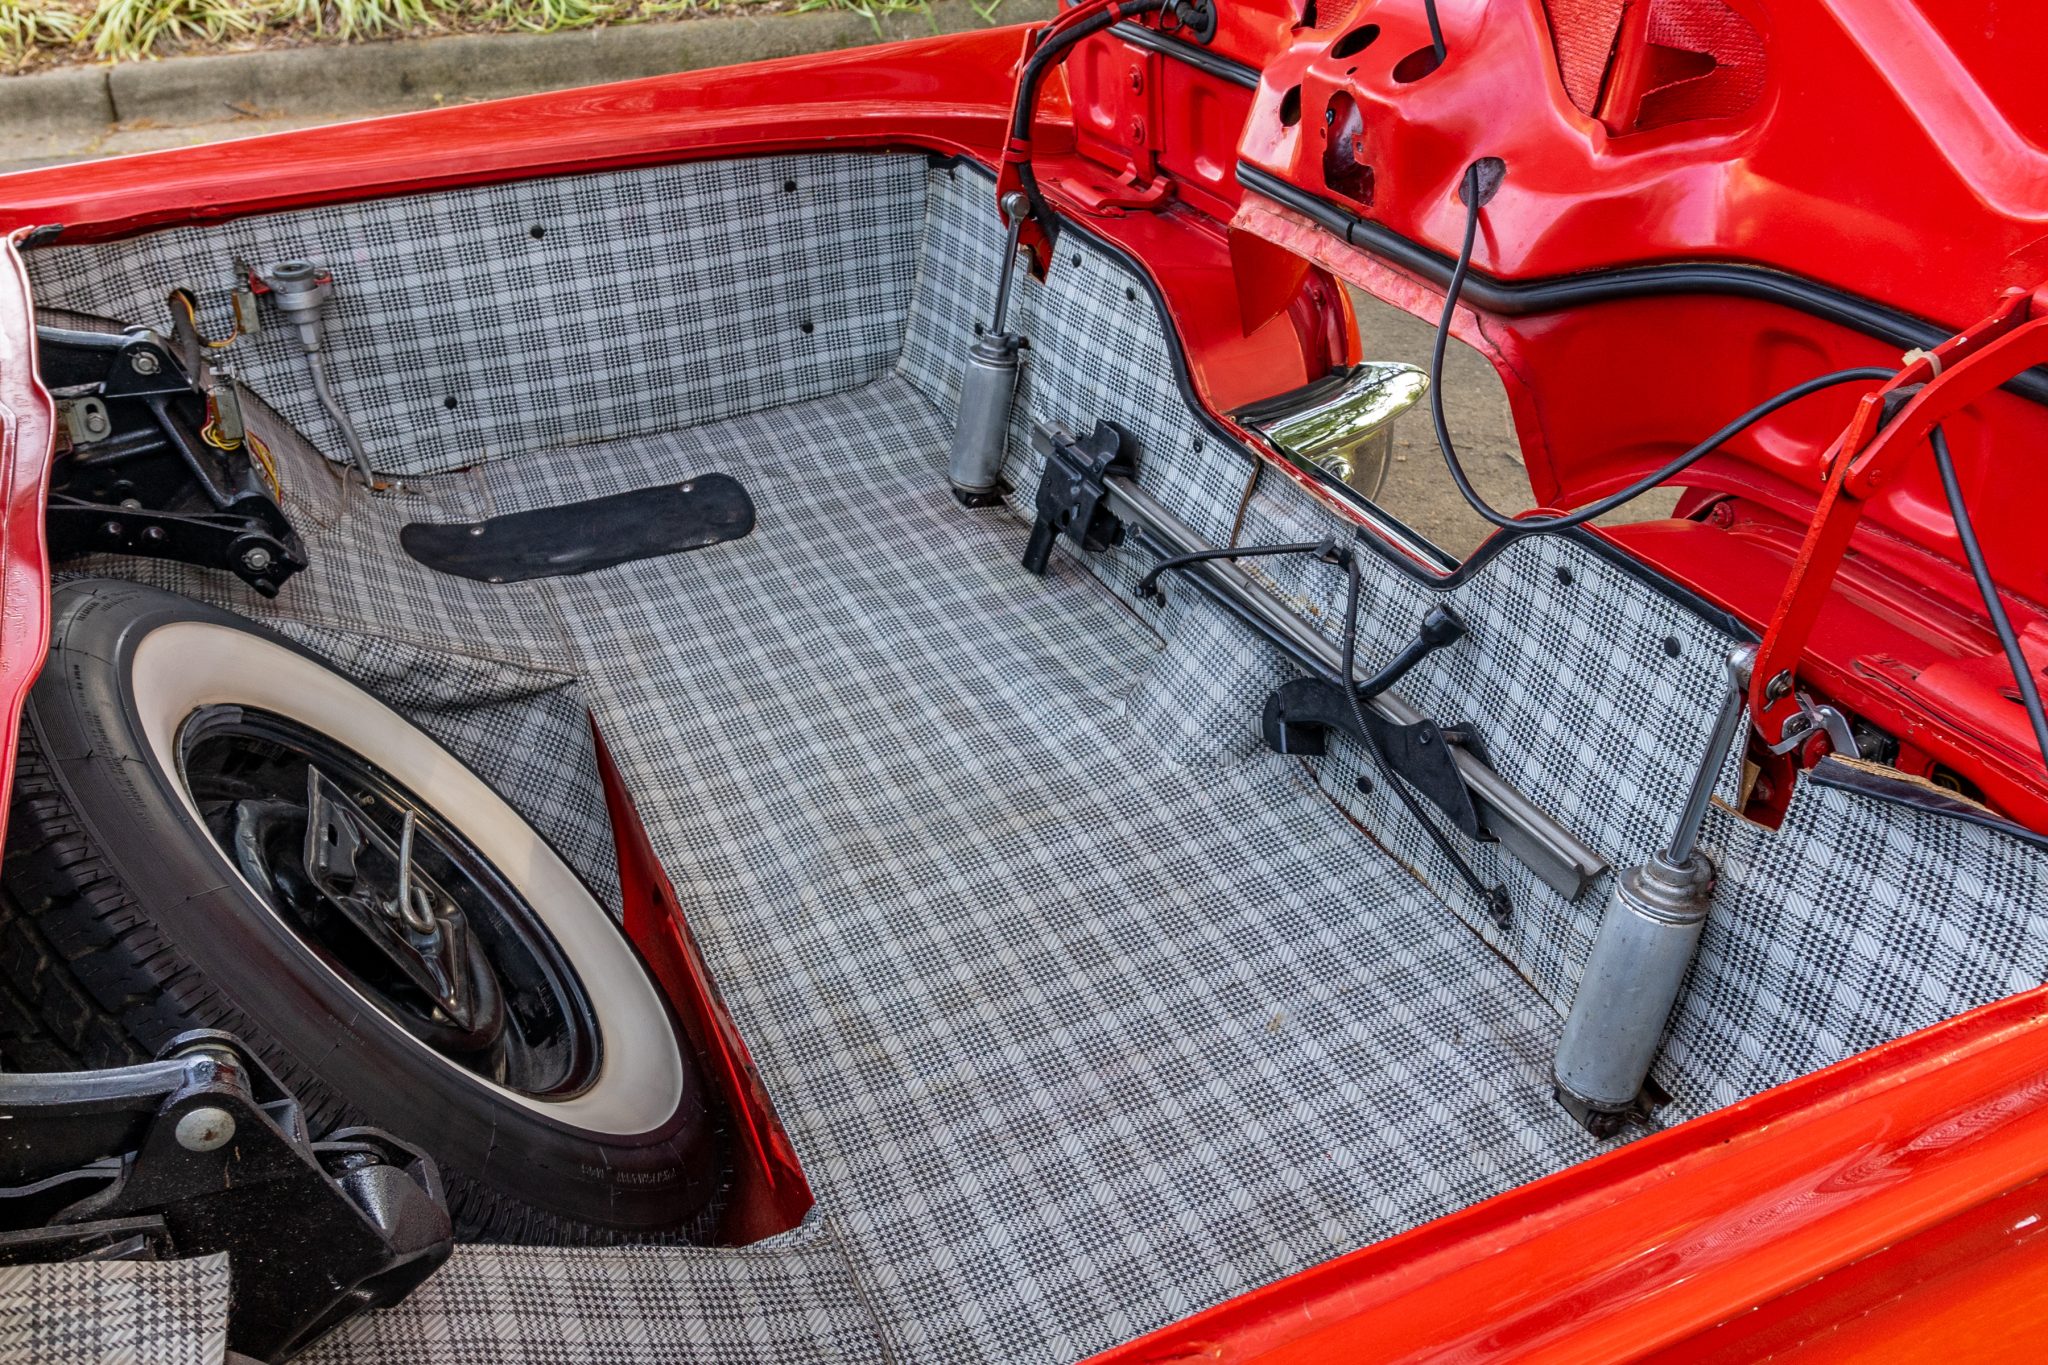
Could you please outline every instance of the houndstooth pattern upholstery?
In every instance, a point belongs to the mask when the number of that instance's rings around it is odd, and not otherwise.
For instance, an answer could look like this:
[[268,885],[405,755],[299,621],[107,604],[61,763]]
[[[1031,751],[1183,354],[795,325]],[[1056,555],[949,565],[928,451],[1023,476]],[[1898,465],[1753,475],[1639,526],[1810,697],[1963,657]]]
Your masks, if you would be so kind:
[[[1341,818],[1292,761],[1268,755],[1191,771],[1134,732],[1123,694],[1160,644],[1070,563],[1038,581],[1014,565],[1025,528],[1011,518],[961,517],[934,476],[946,430],[931,420],[924,441],[863,473],[753,481],[760,527],[734,554],[696,554],[549,582],[606,732],[635,791],[672,877],[894,1354],[910,1360],[1073,1360],[1245,1288],[1439,1213],[1589,1145],[1548,1101],[1542,1063],[1557,1020],[1518,980],[1487,971],[1485,950]],[[672,477],[732,451],[725,430],[678,433],[627,481]],[[551,483],[544,461],[494,471],[492,497],[516,505]],[[782,471],[813,463],[784,433],[772,461]],[[1412,1081],[1390,1090],[1372,1079],[1395,1056]],[[842,439],[821,423],[812,444]]]
[[[600,463],[570,452],[420,482],[408,494],[357,499],[343,525],[317,534],[316,569],[260,611],[434,729],[472,692],[483,714],[524,705],[520,744],[547,754],[573,717],[531,705],[567,675],[596,713],[821,1199],[812,1240],[742,1251],[467,1251],[427,1291],[321,1347],[325,1362],[590,1358],[1073,1360],[1252,1286],[1463,1205],[1595,1150],[1548,1100],[1543,1066],[1558,1024],[1547,1008],[1332,808],[1293,761],[1251,752],[1193,769],[1133,723],[1130,694],[1171,652],[1072,562],[1039,581],[1015,566],[1021,522],[960,515],[934,476],[948,436],[942,414],[893,377],[860,392],[616,445]],[[662,481],[715,466],[737,471],[756,496],[760,529],[731,547],[495,590],[523,667],[413,642],[469,606],[466,583],[438,606],[355,585],[411,582],[388,562],[401,517],[453,518]],[[492,775],[529,814],[552,803],[546,760]],[[1187,642],[1228,650],[1211,617],[1186,612]],[[386,636],[327,623],[383,613]],[[211,596],[235,597],[231,579],[188,573]]]
[[[2043,979],[2048,860],[2009,836],[1827,787],[1802,790],[1784,830],[1769,833],[1716,811],[1705,842],[1722,868],[1717,911],[1655,1075],[1686,1114],[1700,1113]],[[1721,661],[1742,638],[1729,624],[1575,536],[1523,537],[1441,590],[1377,561],[1368,561],[1361,610],[1361,671],[1376,667],[1408,640],[1430,604],[1449,602],[1473,628],[1469,640],[1432,656],[1403,680],[1402,694],[1436,719],[1472,723],[1498,772],[1620,868],[1659,847],[1706,748],[1723,689]],[[1069,231],[1043,284],[1018,270],[1016,313],[1031,340],[1006,472],[1018,510],[1029,511],[1041,465],[1029,439],[1035,427],[1085,431],[1096,416],[1112,416],[1138,437],[1140,480],[1158,498],[1221,544],[1242,492],[1241,477],[1190,411],[1156,340],[1165,329],[1138,281],[1113,255]],[[1362,795],[1353,780],[1371,761],[1341,736],[1320,766],[1324,787],[1562,1012],[1569,1007],[1612,883],[1609,875],[1569,903],[1493,846],[1460,842],[1481,876],[1509,887],[1517,913],[1504,931],[1480,914],[1448,863],[1380,783]],[[1248,706],[1293,671],[1270,649],[1244,637],[1222,654],[1201,630],[1196,663],[1155,665],[1130,702],[1158,742],[1183,755],[1244,753]],[[990,304],[991,288],[957,265],[922,271],[902,368],[937,401],[958,391],[938,359],[959,348]],[[964,170],[930,184],[932,232],[950,256],[1001,253],[986,177]],[[1247,504],[1238,544],[1313,540],[1339,525],[1291,480],[1267,477]],[[1341,572],[1299,558],[1245,562],[1246,568],[1334,643],[1342,614]],[[1183,642],[1182,590],[1161,610],[1130,597],[1149,557],[1122,548],[1090,558],[1089,569],[1170,640]],[[1052,360],[1081,337],[1082,354],[1119,358],[1073,374]],[[1153,338],[1102,339],[1119,318]],[[1728,761],[1716,793],[1732,799],[1738,767]],[[930,286],[961,288],[961,301],[926,297]],[[1872,978],[1886,984],[1872,995],[1854,984]]]
[[[1374,671],[1412,638],[1428,608],[1440,602],[1455,609],[1471,630],[1466,640],[1432,655],[1402,680],[1400,693],[1442,723],[1464,722],[1480,737],[1493,768],[1618,868],[1638,864],[1664,842],[1705,752],[1725,693],[1724,660],[1737,641],[1730,633],[1570,537],[1521,538],[1447,591],[1428,588],[1407,574],[1369,571],[1361,606],[1360,672]],[[1509,927],[1496,928],[1442,856],[1381,784],[1364,796],[1348,784],[1371,760],[1341,740],[1330,786],[1562,1012],[1574,993],[1610,888],[1607,876],[1570,903],[1496,846],[1459,841],[1480,876],[1508,887],[1516,911]],[[1291,482],[1272,479],[1246,515],[1245,543],[1315,538],[1330,523]],[[1341,623],[1344,588],[1338,571],[1298,560],[1260,565],[1281,596],[1321,606],[1311,619],[1334,639]]]
[[[517,453],[686,426],[854,388],[887,373],[900,349],[923,220],[924,158],[837,155],[708,162],[502,184],[245,218],[221,226],[170,230],[119,243],[33,250],[26,258],[36,292],[72,310],[160,328],[167,326],[166,294],[181,285],[197,293],[207,335],[227,335],[237,260],[260,270],[292,257],[316,260],[335,275],[323,340],[339,398],[380,471],[408,475],[454,469]],[[334,458],[345,447],[313,395],[296,330],[267,310],[264,332],[226,353],[238,372]]]
[[298,1359],[308,1365],[623,1365],[739,1365],[743,1362],[858,1362],[884,1359],[874,1324],[829,1229],[815,1221],[767,1246],[744,1250],[535,1248],[504,1246],[460,1246],[448,1264],[398,1307],[353,1321]]
[[[1447,602],[1471,625],[1471,638],[1430,658],[1403,680],[1402,695],[1441,722],[1469,721],[1501,774],[1619,867],[1641,861],[1665,834],[1705,749],[1722,692],[1722,661],[1737,640],[1720,624],[1656,589],[1573,537],[1527,537],[1446,592],[1374,560],[1361,603],[1360,672],[1369,672],[1409,642],[1430,605]],[[1006,470],[1018,511],[1029,514],[1042,463],[1029,437],[1033,428],[1083,432],[1108,415],[1136,437],[1141,485],[1215,543],[1227,543],[1250,471],[1246,459],[1205,429],[1182,397],[1156,304],[1127,267],[1077,233],[1066,232],[1043,283],[1018,269],[1016,313],[1031,338]],[[1563,1011],[1582,971],[1608,887],[1605,881],[1570,903],[1493,845],[1465,842],[1462,852],[1488,882],[1506,884],[1518,910],[1513,925],[1497,929],[1443,856],[1381,782],[1362,795],[1354,782],[1371,760],[1342,738],[1324,768],[1330,791]],[[1241,754],[1254,739],[1263,698],[1292,671],[1274,652],[1239,633],[1234,644],[1214,638],[1227,624],[1169,624],[1148,604],[1133,604],[1163,629],[1199,634],[1183,665],[1158,668],[1158,685],[1134,696],[1133,711],[1190,755],[1207,742]],[[984,302],[977,292],[966,307],[928,301],[925,292],[966,272],[923,270],[904,365],[935,400],[945,395],[945,328],[956,356]],[[939,171],[929,186],[934,238],[949,256],[1001,253],[986,176]],[[1340,525],[1289,478],[1264,477],[1247,505],[1238,544],[1314,541]],[[1342,571],[1299,557],[1243,562],[1310,625],[1337,641],[1345,588]],[[1150,558],[1128,549],[1092,558],[1090,565],[1126,602]],[[1167,580],[1170,598],[1193,598]],[[1218,667],[1219,648],[1235,663]]]
[[1710,1110],[1995,999],[2041,984],[2048,965],[2048,855],[2012,834],[1819,782],[1798,787],[1781,832],[1764,831],[1715,810],[1702,840],[1723,876],[1691,980],[1672,1022],[1659,1074],[1689,1113]]
[[230,1292],[228,1256],[223,1254],[170,1261],[105,1261],[0,1267],[0,1365],[221,1365],[225,1358]]
[[276,622],[279,631],[329,660],[337,669],[401,712],[503,794],[572,867],[614,917],[623,917],[617,857],[590,730],[588,704],[579,679],[442,649],[425,649],[392,639],[295,620]]
[[[984,175],[883,157],[862,174],[910,176],[923,230],[885,270],[903,300],[882,365],[805,390],[760,337],[763,371],[734,409],[689,407],[597,447],[539,449],[351,505],[313,540],[316,565],[272,605],[207,575],[206,594],[272,620],[373,683],[452,745],[532,751],[492,774],[528,814],[591,803],[554,790],[585,705],[595,712],[820,1198],[804,1228],[755,1249],[467,1249],[411,1301],[321,1346],[324,1364],[673,1359],[1075,1360],[1218,1300],[1584,1158],[1597,1150],[1548,1097],[1547,1064],[1607,890],[1566,903],[1485,845],[1467,851],[1514,892],[1515,923],[1496,932],[1403,812],[1352,784],[1364,760],[1342,746],[1312,770],[1256,744],[1256,707],[1286,666],[1170,579],[1164,608],[1129,600],[1147,558],[1128,546],[1083,563],[1061,552],[1043,581],[1015,568],[1025,526],[1012,512],[962,513],[943,493],[942,470],[961,354],[990,307],[998,235]],[[1724,884],[1658,1075],[1689,1116],[2039,979],[2048,860],[1998,832],[1814,786],[1776,834],[1716,813],[1705,837]],[[1391,656],[1433,602],[1450,601],[1473,634],[1411,673],[1402,692],[1439,720],[1474,722],[1500,772],[1620,867],[1657,846],[1706,743],[1731,630],[1574,537],[1531,537],[1439,589],[1368,560],[1361,668]],[[1116,419],[1136,437],[1147,487],[1212,539],[1227,536],[1252,468],[1188,410],[1155,305],[1115,256],[1070,230],[1044,284],[1019,275],[1013,325],[1030,336],[1007,475],[1025,506],[1036,487],[1032,430]],[[495,588],[427,574],[395,550],[405,520],[457,520],[600,495],[716,469],[742,477],[760,508],[747,540],[575,577]],[[1242,541],[1313,539],[1334,523],[1287,480],[1266,478],[1247,507]],[[1334,632],[1343,585],[1330,570],[1279,560],[1258,570],[1312,625]],[[718,183],[776,186],[767,161]],[[124,562],[121,572],[160,581],[172,569]]]

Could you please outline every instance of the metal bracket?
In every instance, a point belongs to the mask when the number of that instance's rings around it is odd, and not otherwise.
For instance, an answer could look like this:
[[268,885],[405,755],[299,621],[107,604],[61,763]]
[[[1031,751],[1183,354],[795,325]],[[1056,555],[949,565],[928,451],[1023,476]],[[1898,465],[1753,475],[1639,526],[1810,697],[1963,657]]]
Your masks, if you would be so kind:
[[305,566],[304,552],[288,527],[281,536],[248,518],[228,513],[187,513],[89,501],[53,492],[46,510],[53,553],[56,557],[92,553],[124,553],[229,569],[265,597],[276,597],[280,582]]
[[[408,809],[400,839],[394,840],[363,814],[346,793],[315,766],[309,765],[302,864],[308,881],[382,954],[437,1005],[453,1030],[484,1045],[503,1030],[505,1004],[494,975],[469,929],[464,911],[412,858],[417,815]],[[260,859],[275,803],[244,801],[236,804],[236,841],[238,860]],[[294,808],[283,806],[289,820]]]
[[0,1264],[83,1258],[139,1259],[229,1253],[235,1307],[228,1334],[232,1350],[266,1360],[285,1358],[349,1317],[399,1301],[445,1262],[453,1248],[451,1223],[437,1169],[423,1153],[374,1129],[341,1129],[314,1143],[296,1099],[235,1036],[196,1030],[173,1038],[156,1062],[85,1073],[0,1073]]
[[1081,550],[1097,553],[1115,544],[1122,526],[1105,504],[1109,477],[1135,477],[1136,469],[1128,435],[1113,422],[1099,420],[1085,441],[1061,431],[1033,434],[1046,463],[1036,496],[1034,524],[1021,561],[1026,571],[1039,576],[1046,574],[1053,541],[1063,533]]
[[1104,35],[1098,59],[1072,65],[1068,78],[1075,83],[1076,148],[1082,159],[1052,176],[1083,211],[1098,215],[1161,207],[1175,194],[1174,182],[1159,173],[1158,158],[1161,147],[1163,57],[1115,35]]
[[1761,644],[1747,697],[1753,723],[1768,744],[1782,743],[1800,711],[1795,702],[1795,674],[1868,500],[1892,479],[1903,461],[1925,449],[1932,428],[2034,366],[2048,362],[2048,286],[2030,296],[2025,290],[2008,290],[1993,313],[1929,351],[1913,352],[1893,378],[1861,398],[1849,424],[1824,458],[1825,481],[1805,536]]
[[1804,690],[1796,694],[1798,710],[1786,718],[1781,729],[1781,738],[1767,747],[1772,754],[1785,755],[1800,749],[1817,736],[1824,735],[1832,752],[1851,759],[1862,758],[1861,748],[1846,717],[1833,706],[1816,703]]
[[[1370,708],[1360,707],[1366,723],[1373,727],[1381,751],[1398,774],[1440,810],[1469,838],[1491,841],[1492,837],[1478,814],[1452,750],[1470,737],[1465,726],[1443,727],[1428,719],[1399,723]],[[1327,751],[1327,731],[1334,728],[1365,744],[1371,741],[1359,729],[1355,711],[1345,697],[1341,682],[1320,678],[1300,678],[1285,683],[1268,698],[1261,723],[1265,742],[1276,753],[1319,757]]]
[[302,544],[281,508],[262,457],[241,429],[240,408],[231,380],[217,380],[203,364],[189,370],[163,339],[143,328],[117,334],[38,328],[43,373],[67,413],[70,446],[53,465],[47,519],[51,553],[57,558],[112,551],[229,570],[264,596],[275,596],[282,584],[308,563]]
[[1595,1140],[1606,1141],[1633,1127],[1644,1132],[1654,1132],[1658,1126],[1654,1116],[1658,1103],[1647,1091],[1624,1107],[1599,1107],[1561,1087],[1553,1085],[1553,1099]]

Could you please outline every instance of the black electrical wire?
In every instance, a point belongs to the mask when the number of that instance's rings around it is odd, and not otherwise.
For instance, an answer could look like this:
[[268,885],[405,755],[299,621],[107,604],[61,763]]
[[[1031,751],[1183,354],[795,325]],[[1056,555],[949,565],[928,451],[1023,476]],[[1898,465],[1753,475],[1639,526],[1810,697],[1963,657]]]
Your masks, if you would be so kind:
[[[1020,74],[1010,125],[1010,137],[1013,143],[1029,143],[1039,86],[1045,75],[1065,58],[1066,52],[1079,42],[1124,20],[1166,8],[1174,0],[1128,0],[1096,13],[1044,40],[1026,61]],[[1029,158],[1017,162],[1019,186],[1031,204],[1031,216],[1050,231],[1053,220],[1044,200]]]
[[1941,427],[1937,425],[1930,431],[1929,440],[1961,546],[2016,680],[2044,765],[2048,767],[2048,712],[2044,712],[2040,692],[1990,572],[1964,500],[1950,451]]
[[1327,538],[1322,541],[1214,548],[1171,557],[1156,562],[1136,586],[1134,594],[1140,598],[1151,598],[1158,594],[1157,583],[1165,573],[1210,560],[1261,557],[1300,553],[1307,554],[1331,551],[1333,542]]
[[1342,640],[1341,685],[1366,748],[1382,778],[1469,887],[1481,898],[1495,922],[1505,926],[1513,908],[1503,885],[1487,886],[1417,799],[1384,750],[1378,732],[1365,717],[1355,673],[1362,581],[1356,546],[1346,550],[1343,565],[1348,576]]
[[1462,497],[1480,517],[1497,528],[1515,534],[1567,530],[1607,514],[1667,482],[1755,423],[1809,394],[1847,383],[1890,380],[1896,372],[1880,367],[1857,367],[1819,375],[1793,386],[1745,411],[1693,448],[1613,494],[1566,514],[1516,518],[1500,512],[1482,498],[1466,473],[1449,432],[1444,407],[1442,378],[1451,324],[1473,254],[1481,206],[1477,163],[1466,171],[1462,190],[1468,209],[1461,248],[1447,289],[1429,367],[1431,413],[1437,441],[1449,472]]
[[1436,0],[1423,0],[1435,58],[1435,64],[1440,67],[1447,57],[1447,49],[1438,13]]

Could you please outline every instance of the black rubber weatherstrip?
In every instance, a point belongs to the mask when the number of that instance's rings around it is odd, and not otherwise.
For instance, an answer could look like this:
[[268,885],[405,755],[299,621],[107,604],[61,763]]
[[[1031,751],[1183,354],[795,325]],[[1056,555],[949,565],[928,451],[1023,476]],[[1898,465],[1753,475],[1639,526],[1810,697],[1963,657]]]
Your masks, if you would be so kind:
[[505,515],[474,523],[411,523],[402,528],[399,542],[413,559],[440,573],[496,584],[579,574],[639,560],[697,549],[742,538],[755,528],[755,508],[743,485],[728,475],[713,472],[686,480],[583,501]]
[[1848,792],[1875,801],[1906,807],[1934,817],[1950,819],[2010,837],[2032,848],[2048,852],[2048,836],[2004,818],[1980,804],[1908,775],[1828,755],[1806,774],[1815,784]]
[[1133,21],[1116,23],[1110,31],[1130,43],[1179,61],[1247,89],[1256,90],[1261,82],[1258,69],[1198,46],[1167,36]]
[[[1716,262],[1626,267],[1591,271],[1566,277],[1509,282],[1470,273],[1463,295],[1483,310],[1505,316],[1522,316],[1617,300],[1695,294],[1741,297],[1787,306],[1905,349],[1934,347],[1952,336],[1955,330],[1852,293],[1760,265]],[[1448,282],[1455,260],[1242,161],[1236,172],[1239,183],[1296,211],[1347,241],[1437,284]],[[1250,90],[1262,80],[1259,69],[1129,21],[1111,30],[1125,40]],[[2036,403],[2048,404],[2048,366],[2024,372],[2002,387]]]
[[[1903,348],[1931,348],[1952,337],[1953,330],[1867,299],[1788,273],[1743,263],[1695,263],[1625,267],[1552,278],[1508,282],[1470,273],[1463,296],[1480,310],[1504,316],[1525,316],[1614,301],[1686,295],[1718,295],[1751,299],[1785,306]],[[1237,170],[1239,184],[1302,214],[1347,242],[1433,283],[1448,283],[1455,260],[1241,161]],[[2015,377],[2003,387],[2034,402],[2048,404],[2048,370],[2036,368]]]

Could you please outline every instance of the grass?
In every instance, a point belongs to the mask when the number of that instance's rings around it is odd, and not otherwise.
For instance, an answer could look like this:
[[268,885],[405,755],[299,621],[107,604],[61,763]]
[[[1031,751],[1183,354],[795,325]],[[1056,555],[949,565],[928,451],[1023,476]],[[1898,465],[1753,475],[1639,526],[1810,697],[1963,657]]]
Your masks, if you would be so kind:
[[80,30],[79,38],[97,58],[133,59],[150,55],[159,45],[194,40],[218,42],[233,35],[251,33],[262,27],[262,21],[250,7],[235,0],[99,0]]
[[422,30],[438,26],[442,16],[455,14],[460,7],[449,0],[274,0],[267,8],[266,17],[271,23],[319,35],[330,35],[348,39]]
[[605,0],[498,0],[488,12],[490,17],[509,27],[531,32],[551,32],[590,27],[618,16],[619,7]]
[[77,37],[82,25],[80,14],[50,0],[0,0],[0,67],[14,69],[24,64],[40,51],[69,45]]
[[[0,74],[68,62],[139,60],[178,53],[339,39],[345,41],[449,32],[519,31],[545,33],[733,10],[842,10],[879,22],[884,15],[925,11],[928,0],[0,0]],[[1002,0],[971,0],[988,19]]]

